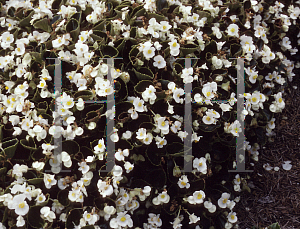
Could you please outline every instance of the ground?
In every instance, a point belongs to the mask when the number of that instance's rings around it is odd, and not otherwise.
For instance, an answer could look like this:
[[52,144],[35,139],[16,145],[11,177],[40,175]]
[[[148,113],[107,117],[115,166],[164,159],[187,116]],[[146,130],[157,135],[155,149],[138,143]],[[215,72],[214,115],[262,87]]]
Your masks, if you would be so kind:
[[[259,228],[266,227],[273,223],[278,222],[282,229],[300,229],[300,130],[300,76],[298,73],[294,78],[292,85],[297,87],[297,89],[290,87],[286,90],[285,100],[286,106],[282,113],[275,114],[276,124],[274,142],[270,142],[265,145],[265,149],[260,150],[259,160],[254,167],[254,172],[248,174],[252,177],[248,181],[251,189],[251,193],[245,192],[242,194],[240,203],[236,206],[237,215],[239,218],[239,228],[244,229],[251,228]],[[262,166],[268,162],[273,167],[277,166],[281,169],[277,172],[273,170],[267,172]],[[282,169],[282,163],[285,161],[291,161],[292,169],[288,171]]]

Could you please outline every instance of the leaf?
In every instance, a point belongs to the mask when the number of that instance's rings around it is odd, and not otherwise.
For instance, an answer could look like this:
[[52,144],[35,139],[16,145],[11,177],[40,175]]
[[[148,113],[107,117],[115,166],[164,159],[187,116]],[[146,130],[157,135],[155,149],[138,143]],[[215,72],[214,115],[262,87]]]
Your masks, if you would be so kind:
[[257,42],[257,46],[259,51],[262,51],[264,45],[264,41],[261,39],[260,38]]
[[69,202],[68,195],[69,191],[66,189],[62,190],[60,190],[57,195],[57,198],[59,202],[60,203],[64,206],[66,207],[67,206],[70,204],[70,200]]
[[69,32],[72,38],[72,41],[75,42],[78,40],[79,32],[80,34],[80,24],[76,19],[72,18],[71,18],[66,25],[66,31]]
[[74,224],[77,225],[79,225],[80,221],[80,219],[82,216],[81,211],[78,209],[71,209],[67,217],[66,224],[65,222],[65,227],[68,229],[72,229],[74,228]]
[[5,167],[3,168],[1,168],[0,171],[0,176],[3,175],[5,175],[7,170],[7,168]]
[[153,170],[146,174],[145,181],[149,183],[151,186],[151,187],[159,189],[163,187],[165,185],[166,181],[166,175],[163,169],[157,169]]
[[27,139],[22,139],[21,138],[20,143],[24,148],[35,151],[36,149],[37,151],[36,145],[32,137],[29,137],[29,141],[25,140]]
[[231,44],[230,47],[230,56],[236,57],[241,55],[242,53],[242,46],[239,44]]
[[14,138],[14,139],[3,142],[2,145],[3,151],[1,153],[2,155],[4,151],[4,155],[5,154],[7,158],[13,158],[14,155],[18,145],[19,141],[17,138]]
[[160,156],[165,150],[162,148],[157,148],[157,145],[153,143],[151,143],[148,147],[145,153],[146,155],[146,156],[151,163],[152,164],[155,166],[157,166],[161,165],[161,156]]
[[105,23],[107,21],[103,20],[101,20],[96,24],[95,25],[93,29],[93,31],[96,30],[102,31],[104,29]]
[[154,86],[153,82],[149,80],[141,80],[143,81],[139,81],[137,85],[134,86],[134,90],[139,93],[141,93],[145,91],[147,87],[148,88],[150,85]]
[[40,29],[46,32],[51,33],[52,31],[52,29],[50,25],[49,26],[49,22],[48,19],[44,18],[45,19],[38,20],[37,22],[33,23],[33,27],[36,29]]
[[199,125],[199,129],[205,132],[212,132],[216,130],[217,128],[221,127],[221,125],[218,121],[217,124],[205,125],[207,124],[202,123]]
[[193,44],[188,44],[184,46],[185,47],[180,48],[180,50],[185,57],[187,55],[193,53],[198,49],[198,46]]
[[41,217],[40,210],[43,207],[41,206],[31,206],[27,215],[27,220],[31,227],[36,228],[44,228],[45,222]]
[[153,13],[148,13],[148,17],[149,21],[151,18],[155,18],[157,22],[165,21],[169,21],[167,20],[169,19],[164,16]]
[[116,48],[108,45],[103,45],[100,50],[101,56],[103,58],[114,58],[118,56],[119,52]]
[[268,225],[268,229],[281,229],[278,223],[279,222],[277,222],[273,224],[269,226]]
[[28,183],[34,185],[35,185],[39,184],[43,182],[43,178],[31,178],[33,179],[28,179]]
[[71,140],[67,140],[62,142],[62,151],[66,151],[67,153],[71,155],[75,155],[75,154],[79,153],[80,149],[80,148],[79,144],[75,141]]
[[92,100],[94,96],[93,94],[94,93],[89,90],[81,90],[83,91],[79,91],[75,93],[74,94],[73,96],[75,101],[78,101],[79,98],[81,98],[85,101],[90,100]]
[[137,71],[134,67],[133,69],[135,73],[137,78],[140,80],[151,80],[155,77],[154,76],[151,70],[147,68],[143,67],[142,67]]
[[156,6],[158,11],[160,11],[164,8],[167,8],[168,6],[167,0],[156,0]]
[[31,11],[29,15],[20,21],[19,25],[20,27],[24,27],[25,29],[25,27],[30,25],[30,21],[31,21],[33,14],[34,16],[35,11],[33,10],[28,10]]

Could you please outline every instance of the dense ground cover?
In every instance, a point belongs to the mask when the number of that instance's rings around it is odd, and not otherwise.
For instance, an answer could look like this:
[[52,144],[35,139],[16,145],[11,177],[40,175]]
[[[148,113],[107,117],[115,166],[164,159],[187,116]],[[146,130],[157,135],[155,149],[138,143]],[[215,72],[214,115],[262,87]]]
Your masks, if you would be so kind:
[[[295,69],[300,67],[299,42],[299,2],[257,1],[174,1],[154,0],[120,1],[77,0],[19,1],[1,1],[1,44],[0,57],[1,81],[0,114],[1,168],[0,219],[2,228],[100,228],[237,228],[240,219],[235,210],[240,201],[242,191],[250,192],[247,182],[251,174],[235,174],[227,171],[236,168],[236,137],[242,133],[241,124],[236,117],[243,116],[245,123],[245,156],[237,159],[246,162],[246,168],[250,170],[259,159],[259,151],[274,135],[276,113],[281,113],[285,109],[284,89],[289,87],[295,76]],[[192,114],[190,118],[192,133],[185,132],[184,109],[187,98],[184,87],[192,84]],[[245,94],[237,95],[237,59],[243,56],[245,63]],[[61,94],[55,81],[58,77],[53,60],[46,58],[59,58],[61,62]],[[108,107],[110,103],[85,103],[86,100],[104,100],[114,94],[115,107]],[[244,98],[244,110],[242,114],[237,114],[237,96]],[[184,139],[191,139],[190,155],[184,154]],[[192,165],[193,172],[183,172],[184,160]],[[55,155],[57,140],[62,137],[62,151]],[[194,58],[191,67],[186,67],[184,58]],[[103,171],[111,160],[115,165],[111,171]],[[114,66],[102,58],[120,58],[114,60]],[[108,142],[114,144],[114,152],[109,152]],[[115,126],[112,132],[108,128],[113,121]],[[288,161],[282,168],[290,169]],[[57,125],[61,116],[62,126]],[[220,99],[224,102],[210,102]]]

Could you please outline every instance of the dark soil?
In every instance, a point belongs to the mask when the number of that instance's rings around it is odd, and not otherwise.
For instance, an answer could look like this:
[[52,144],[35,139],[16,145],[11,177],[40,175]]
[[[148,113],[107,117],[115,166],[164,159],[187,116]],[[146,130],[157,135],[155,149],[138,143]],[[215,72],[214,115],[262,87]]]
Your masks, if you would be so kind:
[[[292,85],[297,87],[297,89],[290,87],[285,90],[286,94],[283,95],[286,106],[282,113],[275,114],[276,122],[276,126],[273,131],[277,134],[273,138],[275,142],[268,142],[263,149],[259,150],[259,161],[255,163],[254,172],[248,174],[252,177],[247,181],[251,189],[251,193],[243,192],[239,203],[235,209],[237,213],[239,225],[240,229],[264,228],[277,221],[282,229],[300,229],[300,130],[300,74],[296,74],[293,79]],[[267,172],[263,167],[267,162],[273,167],[277,166],[281,169],[277,172],[273,170]],[[291,170],[287,171],[282,168],[283,161],[291,161],[292,166]]]

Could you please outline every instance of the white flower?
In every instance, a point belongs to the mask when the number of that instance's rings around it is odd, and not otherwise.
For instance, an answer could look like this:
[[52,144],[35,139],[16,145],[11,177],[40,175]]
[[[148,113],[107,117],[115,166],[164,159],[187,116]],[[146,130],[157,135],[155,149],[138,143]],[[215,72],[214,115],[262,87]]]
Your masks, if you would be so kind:
[[153,104],[156,98],[156,93],[155,95],[156,90],[153,85],[150,85],[142,94],[143,99],[147,102],[150,98],[150,104]]
[[205,116],[203,116],[202,120],[206,125],[215,124],[216,124],[216,119],[214,117],[213,113],[208,112],[207,111]]
[[211,60],[212,60],[212,62],[213,66],[217,69],[221,69],[223,65],[223,61],[220,59],[216,57],[218,56],[213,56]]
[[13,167],[13,169],[12,174],[17,176],[18,177],[22,177],[23,173],[26,173],[28,169],[28,166],[27,165],[23,165],[15,164]]
[[53,221],[56,217],[55,213],[49,209],[51,208],[47,206],[44,207],[40,209],[41,217],[45,219],[50,222],[54,222]]
[[45,202],[46,198],[44,194],[43,195],[42,193],[38,195],[35,200],[36,200],[36,204],[39,204]]
[[98,154],[99,152],[102,153],[105,151],[106,148],[103,137],[102,139],[99,139],[98,143],[94,148],[95,153]]
[[182,104],[184,100],[181,98],[179,97],[182,96],[184,94],[184,90],[181,88],[176,88],[173,92],[173,97],[176,103],[180,103]]
[[163,145],[164,147],[167,143],[167,140],[166,142],[165,137],[162,138],[158,136],[155,137],[156,143],[158,148],[163,148]]
[[131,114],[131,118],[133,119],[137,119],[138,118],[138,114],[134,108],[130,108],[128,111],[129,114]]
[[125,170],[126,168],[126,173],[128,173],[133,170],[134,166],[134,164],[130,164],[132,163],[126,161],[124,164]]
[[167,191],[163,191],[163,192],[159,194],[157,198],[160,203],[168,203],[170,199],[170,197],[167,193]]
[[201,190],[199,191],[195,191],[193,194],[193,196],[189,196],[187,199],[190,204],[199,204],[203,203],[203,202],[205,198],[205,193]]
[[97,185],[99,193],[105,198],[107,196],[111,196],[109,195],[113,194],[113,189],[112,185],[108,185],[105,181],[103,181],[100,179],[99,178]]
[[36,161],[32,163],[32,168],[37,169],[35,170],[40,171],[44,168],[45,164],[44,162],[43,162]]
[[143,50],[143,54],[146,59],[148,60],[154,56],[155,54],[155,48],[150,46],[146,46]]
[[231,223],[236,223],[237,221],[236,212],[230,212],[227,217],[228,221]]
[[85,163],[87,162],[82,162],[78,163],[79,167],[78,169],[80,172],[81,170],[83,174],[87,173],[89,170],[89,166]]
[[112,218],[110,222],[110,227],[115,228],[127,227],[126,228],[128,227],[126,226],[131,227],[133,226],[133,222],[129,214],[125,214],[128,212],[126,211],[122,212],[118,212],[116,218]]
[[193,224],[198,222],[200,219],[200,217],[197,217],[194,213],[190,215],[189,216],[189,220],[190,220],[189,224]]
[[95,214],[88,213],[86,210],[83,215],[84,220],[87,222],[88,222],[89,225],[94,225],[95,223],[98,219],[97,215]]
[[122,138],[126,139],[130,139],[132,135],[132,132],[128,130],[122,134]]
[[221,197],[218,201],[218,204],[220,208],[224,208],[228,207],[229,203],[230,205],[230,199],[229,201],[230,195],[229,193],[223,193]]
[[158,55],[154,57],[154,61],[155,61],[153,64],[153,66],[158,67],[156,68],[161,69],[165,67],[166,66],[166,62],[162,56],[160,55]]
[[52,187],[50,186],[56,185],[57,181],[55,178],[55,175],[45,174],[44,175],[44,183],[46,188],[49,189]]
[[130,150],[126,149],[122,151],[121,149],[117,149],[119,150],[115,153],[115,158],[119,161],[124,161],[125,159],[125,155],[126,157],[129,156],[129,151]]
[[148,145],[151,144],[151,143],[153,139],[153,135],[149,132],[150,133],[147,133],[145,138],[142,140],[144,144]]
[[226,33],[227,32],[229,36],[234,36],[239,37],[239,33],[238,35],[239,28],[238,25],[234,24],[230,24],[227,28],[227,29]]
[[290,161],[284,161],[284,163],[282,165],[283,169],[289,171],[287,170],[291,170],[292,166],[290,163],[292,162]]
[[200,172],[204,174],[208,173],[207,172],[207,168],[206,159],[203,157],[202,156],[199,160],[199,158],[195,158],[193,162],[193,167],[197,169]]
[[27,214],[29,210],[29,206],[25,200],[26,196],[25,194],[22,194],[14,196],[13,201],[12,199],[12,204],[11,209],[14,209],[16,214],[19,215],[23,216]]
[[144,100],[139,99],[141,98],[136,97],[133,102],[134,108],[136,111],[140,112],[144,112],[145,110],[145,106],[142,104],[144,104]]
[[233,136],[237,136],[238,137],[240,132],[242,132],[241,125],[239,121],[237,120],[235,120],[234,123],[231,124],[229,128],[230,132]]
[[169,122],[164,120],[167,118],[166,117],[161,117],[157,119],[157,124],[159,129],[162,130],[168,130],[169,128]]
[[66,41],[65,41],[64,37],[58,37],[57,39],[53,40],[52,39],[52,44],[53,48],[58,48],[65,44]]
[[177,183],[180,188],[187,188],[187,190],[190,186],[189,182],[188,184],[189,181],[186,175],[182,175],[180,179],[179,177],[179,179],[178,183]]
[[146,129],[144,128],[139,128],[137,132],[136,133],[137,136],[135,137],[140,140],[144,140],[146,137]]
[[[25,221],[23,217],[20,215],[17,217],[17,221],[16,225],[17,227],[21,227],[25,225]],[[1,229],[1,224],[0,227]]]

